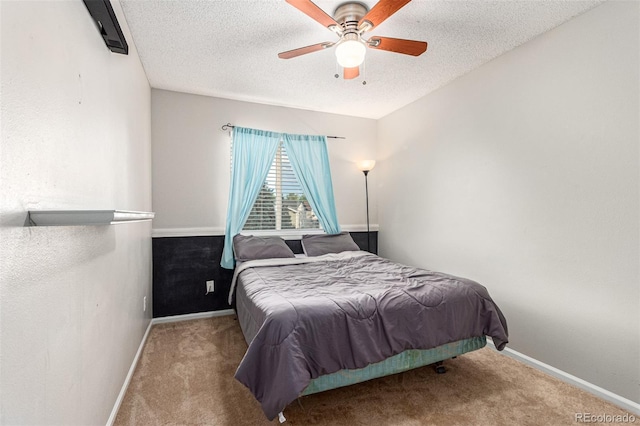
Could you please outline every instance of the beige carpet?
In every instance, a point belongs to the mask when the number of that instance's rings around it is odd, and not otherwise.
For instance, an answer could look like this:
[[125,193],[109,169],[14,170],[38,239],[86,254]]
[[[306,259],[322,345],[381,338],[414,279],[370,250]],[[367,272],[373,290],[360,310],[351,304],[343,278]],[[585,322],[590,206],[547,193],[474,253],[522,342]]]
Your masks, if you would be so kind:
[[[284,411],[289,425],[505,425],[576,425],[575,413],[625,415],[624,410],[498,353],[489,347],[445,362],[447,374],[436,375],[432,367],[425,367],[400,374],[301,398]],[[148,340],[117,417],[115,425],[256,425],[269,424],[256,401],[247,389],[232,377],[247,347],[234,316],[214,318],[157,325],[152,328]]]

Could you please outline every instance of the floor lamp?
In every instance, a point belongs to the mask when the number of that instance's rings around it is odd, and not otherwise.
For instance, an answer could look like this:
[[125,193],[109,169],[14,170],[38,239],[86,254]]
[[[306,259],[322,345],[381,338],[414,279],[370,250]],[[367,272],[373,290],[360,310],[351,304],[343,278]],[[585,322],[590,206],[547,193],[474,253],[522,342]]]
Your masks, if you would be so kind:
[[370,227],[369,212],[368,189],[368,173],[374,168],[375,164],[375,160],[362,160],[356,163],[358,168],[364,173],[365,179],[366,206],[367,230],[367,251],[371,252],[370,251]]

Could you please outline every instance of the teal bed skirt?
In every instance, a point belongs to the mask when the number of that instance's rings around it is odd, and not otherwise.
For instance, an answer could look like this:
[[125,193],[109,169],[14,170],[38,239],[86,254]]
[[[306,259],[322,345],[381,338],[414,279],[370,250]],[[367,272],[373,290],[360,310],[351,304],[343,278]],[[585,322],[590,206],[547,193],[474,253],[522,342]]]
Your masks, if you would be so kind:
[[427,350],[408,350],[381,361],[360,369],[342,370],[313,379],[300,395],[308,395],[357,383],[409,370],[438,362],[472,351],[480,349],[486,345],[486,336],[471,338],[449,343]]

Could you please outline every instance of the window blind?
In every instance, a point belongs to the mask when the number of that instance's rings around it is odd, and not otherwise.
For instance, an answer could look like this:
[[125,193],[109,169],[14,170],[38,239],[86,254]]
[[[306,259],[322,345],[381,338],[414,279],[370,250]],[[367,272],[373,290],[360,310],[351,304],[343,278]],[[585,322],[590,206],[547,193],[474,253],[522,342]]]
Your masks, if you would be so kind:
[[263,184],[257,199],[244,226],[242,231],[259,230],[319,229],[319,222],[308,201],[294,172],[281,140],[267,177]]

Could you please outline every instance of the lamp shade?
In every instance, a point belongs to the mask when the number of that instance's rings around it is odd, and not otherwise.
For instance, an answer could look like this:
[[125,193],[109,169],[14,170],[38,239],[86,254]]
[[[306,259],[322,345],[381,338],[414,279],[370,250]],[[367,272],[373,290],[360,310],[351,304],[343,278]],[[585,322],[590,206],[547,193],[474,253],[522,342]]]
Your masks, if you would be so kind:
[[367,172],[373,169],[377,161],[373,160],[361,160],[356,163],[359,170],[364,172],[367,171]]
[[357,67],[363,63],[366,52],[366,48],[363,42],[353,39],[350,39],[343,41],[336,46],[335,52],[338,64],[345,68]]

